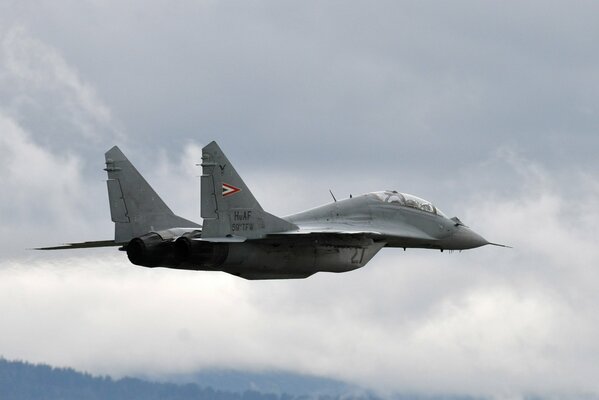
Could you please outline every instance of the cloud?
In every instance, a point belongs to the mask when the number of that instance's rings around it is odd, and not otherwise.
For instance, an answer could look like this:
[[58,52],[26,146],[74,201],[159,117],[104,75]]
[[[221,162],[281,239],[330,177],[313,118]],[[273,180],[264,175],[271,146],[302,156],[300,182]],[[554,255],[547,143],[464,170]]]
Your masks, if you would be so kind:
[[4,113],[18,121],[28,129],[36,132],[35,140],[51,148],[76,148],[82,144],[97,145],[123,136],[110,110],[99,98],[93,86],[81,78],[78,72],[62,56],[58,50],[31,35],[27,28],[21,25],[10,25],[0,31],[0,85],[3,89],[0,99],[0,105]]
[[80,221],[93,216],[93,208],[89,207],[88,194],[96,192],[92,189],[89,193],[85,190],[86,186],[80,171],[82,162],[80,158],[72,154],[56,155],[34,142],[29,134],[11,118],[0,112],[0,129],[2,133],[0,140],[0,167],[3,171],[0,176],[0,180],[4,193],[0,201],[0,209],[3,216],[3,223],[1,228],[3,240],[1,246],[5,257],[33,245],[36,241],[40,243],[48,240],[43,237],[54,237],[54,233],[58,228],[80,232],[84,226]]
[[320,274],[303,281],[249,282],[221,273],[145,269],[129,265],[124,255],[102,250],[69,254],[48,262],[42,254],[28,260],[1,261],[0,270],[0,303],[6,319],[0,350],[5,356],[77,367],[99,373],[128,374],[185,372],[206,367],[281,369],[332,376],[387,391],[406,390],[421,393],[464,393],[500,397],[518,397],[525,394],[558,395],[599,394],[596,382],[599,324],[594,307],[599,298],[594,287],[599,278],[593,263],[599,255],[593,243],[593,224],[575,223],[598,215],[586,213],[587,206],[597,202],[596,180],[577,196],[585,201],[574,209],[569,208],[568,193],[561,193],[543,168],[520,159],[523,168],[545,176],[546,180],[532,192],[527,177],[515,183],[515,190],[508,198],[493,194],[471,203],[469,214],[488,238],[499,238],[514,246],[513,250],[489,247],[453,254],[413,250],[384,249],[366,268],[347,274]]
[[[596,234],[599,182],[596,177],[597,107],[596,5],[534,2],[507,8],[462,1],[447,6],[405,2],[302,4],[214,2],[131,4],[65,1],[0,5],[0,170],[1,198],[0,313],[3,317],[0,354],[112,374],[182,372],[204,367],[275,368],[333,376],[392,391],[481,393],[502,398],[537,393],[553,396],[597,395],[597,305]],[[463,253],[383,250],[366,268],[342,275],[319,274],[307,280],[291,282],[248,282],[220,273],[149,270],[130,265],[123,254],[108,250],[37,254],[17,249],[66,241],[106,239],[113,237],[105,190],[102,152],[117,143],[176,213],[197,221],[197,167],[201,147],[216,138],[265,209],[281,216],[329,201],[329,187],[339,198],[372,190],[395,189],[420,195],[492,240],[514,246],[512,250],[488,247]]]
[[[60,231],[70,231],[74,238],[89,237],[92,225],[99,226],[94,219],[98,209],[89,199],[106,198],[105,189],[93,179],[100,180],[102,161],[101,152],[97,152],[98,145],[115,140],[119,136],[118,125],[108,109],[97,96],[91,84],[85,82],[55,49],[34,37],[23,26],[15,25],[0,29],[0,129],[2,133],[0,137],[0,180],[5,194],[0,200],[3,222],[1,230],[5,239],[1,245],[4,257],[20,253],[26,248],[47,243]],[[95,162],[86,160],[85,152],[93,150],[96,155]],[[106,221],[108,232],[113,230]]]
[[[69,198],[76,202],[80,195],[76,190],[80,180],[78,169],[81,162],[74,155],[55,156],[35,143],[23,129],[7,116],[0,114],[0,129],[3,133],[0,142],[0,148],[2,152],[2,168],[1,183],[10,195],[10,202],[7,206],[19,208],[19,205],[26,205],[21,211],[26,212],[36,213],[39,211],[29,209],[29,203],[43,199],[51,209],[58,210]],[[6,215],[11,215],[11,211],[7,209]],[[62,177],[57,180],[58,171]],[[11,210],[15,213],[16,209]]]
[[[240,153],[241,161],[249,161],[263,148],[270,153],[263,163],[274,167],[284,164],[318,173],[321,167],[350,169],[375,160],[389,169],[420,176],[435,175],[445,178],[455,170],[482,161],[499,146],[511,146],[556,166],[582,145],[597,146],[596,129],[597,58],[590,49],[598,28],[590,16],[596,14],[596,6],[587,2],[577,10],[560,1],[549,7],[539,1],[506,8],[489,5],[482,7],[467,0],[448,6],[384,1],[373,5],[306,2],[286,6],[271,2],[255,3],[188,2],[175,6],[164,2],[148,5],[66,1],[44,3],[21,15],[21,24],[65,54],[70,66],[78,70],[118,115],[127,131],[126,137],[137,146],[175,151],[188,141],[207,142],[216,138],[224,145],[248,150]],[[579,162],[593,163],[587,154],[579,154]],[[307,156],[320,160],[319,165],[304,162]]]

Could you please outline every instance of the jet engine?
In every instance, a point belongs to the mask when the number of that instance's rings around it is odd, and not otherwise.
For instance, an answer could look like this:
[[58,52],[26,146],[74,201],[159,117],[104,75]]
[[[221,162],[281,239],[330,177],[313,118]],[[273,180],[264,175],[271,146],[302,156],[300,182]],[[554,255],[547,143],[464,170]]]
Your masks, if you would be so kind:
[[174,256],[179,268],[187,269],[208,270],[216,269],[224,263],[229,253],[229,244],[225,243],[214,243],[198,240],[193,240],[191,235],[183,235],[174,242]]
[[132,263],[137,265],[149,267],[175,267],[175,258],[173,252],[173,240],[165,240],[157,233],[149,233],[131,240],[126,247],[127,256]]

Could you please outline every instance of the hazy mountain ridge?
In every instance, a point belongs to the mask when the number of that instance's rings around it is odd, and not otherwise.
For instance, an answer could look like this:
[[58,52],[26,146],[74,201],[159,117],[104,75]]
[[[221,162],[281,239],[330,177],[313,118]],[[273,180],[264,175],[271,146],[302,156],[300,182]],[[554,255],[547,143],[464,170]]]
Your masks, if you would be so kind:
[[[0,400],[28,400],[33,399],[56,400],[93,400],[97,399],[126,400],[253,400],[382,400],[382,397],[360,387],[332,379],[277,371],[260,373],[222,370],[204,371],[192,374],[186,374],[147,379],[127,377],[119,379],[115,379],[108,376],[96,376],[69,368],[57,368],[42,364],[33,364],[21,361],[10,361],[0,357]],[[414,394],[396,394],[388,397],[393,400],[475,400],[470,396]]]
[[[129,400],[133,399],[188,400],[284,400],[317,399],[321,400],[354,399],[377,400],[377,397],[370,395],[359,396],[343,395],[321,395],[321,396],[262,393],[256,390],[248,390],[237,392],[233,390],[221,390],[208,386],[201,386],[196,383],[185,383],[152,382],[136,378],[130,378],[114,379],[107,376],[96,376],[86,373],[82,373],[69,368],[56,368],[46,365],[37,365],[19,361],[10,361],[0,358],[0,398],[4,400],[19,400],[38,399],[42,398],[46,400],[97,399]],[[241,379],[242,373],[236,373]],[[225,379],[227,374],[222,375]]]
[[255,391],[263,393],[271,393],[279,395],[286,394],[297,396],[308,396],[312,398],[323,396],[365,397],[368,391],[358,386],[334,379],[281,371],[272,371],[254,372],[234,370],[211,369],[199,371],[194,373],[156,376],[146,376],[142,375],[138,377],[144,380],[181,384],[194,383],[202,387],[211,387],[216,390],[230,391],[235,392]]

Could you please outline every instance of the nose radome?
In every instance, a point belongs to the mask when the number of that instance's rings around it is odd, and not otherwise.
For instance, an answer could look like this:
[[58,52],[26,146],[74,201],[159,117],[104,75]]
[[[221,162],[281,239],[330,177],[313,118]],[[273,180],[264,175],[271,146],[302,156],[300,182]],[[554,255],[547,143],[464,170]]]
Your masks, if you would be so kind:
[[475,232],[469,228],[463,226],[459,226],[457,231],[450,238],[453,245],[458,249],[469,249],[479,247],[485,245],[490,243],[480,235]]

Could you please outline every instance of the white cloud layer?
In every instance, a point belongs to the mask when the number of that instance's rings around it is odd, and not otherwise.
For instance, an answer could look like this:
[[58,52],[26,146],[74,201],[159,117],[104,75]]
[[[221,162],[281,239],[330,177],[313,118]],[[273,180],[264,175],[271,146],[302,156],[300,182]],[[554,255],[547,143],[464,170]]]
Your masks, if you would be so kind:
[[332,376],[384,390],[397,390],[436,393],[465,393],[507,397],[530,393],[569,396],[587,393],[598,395],[597,373],[599,322],[594,307],[599,300],[595,285],[599,280],[594,261],[599,257],[592,224],[577,222],[597,218],[592,206],[599,198],[595,180],[578,197],[574,210],[567,196],[552,189],[554,182],[547,176],[545,185],[529,192],[531,182],[523,177],[512,196],[473,201],[467,211],[490,239],[507,240],[514,250],[488,247],[458,254],[385,249],[366,267],[350,274],[319,274],[305,281],[248,282],[222,273],[190,272],[145,269],[129,265],[124,255],[99,250],[89,254],[67,254],[49,262],[40,254],[25,260],[4,260],[0,265],[0,314],[4,316],[0,350],[4,356],[78,367],[94,372],[119,374],[183,372],[206,367],[281,369]]

